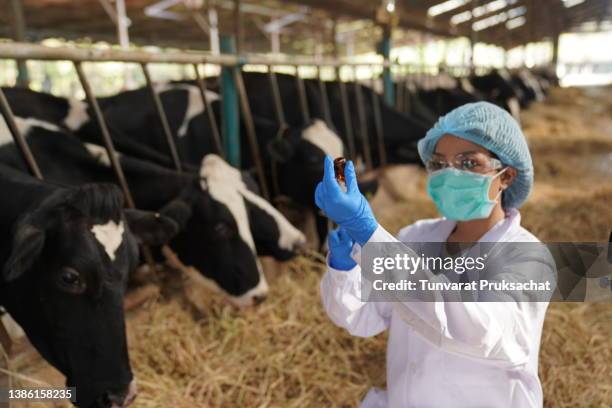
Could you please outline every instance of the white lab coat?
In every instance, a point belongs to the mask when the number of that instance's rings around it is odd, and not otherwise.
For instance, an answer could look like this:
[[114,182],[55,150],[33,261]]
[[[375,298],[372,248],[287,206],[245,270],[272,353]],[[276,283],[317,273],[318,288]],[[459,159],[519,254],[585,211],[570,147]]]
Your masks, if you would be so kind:
[[[471,407],[542,407],[543,395],[538,375],[538,354],[544,318],[548,303],[544,302],[394,302],[361,302],[360,297],[361,268],[357,265],[349,271],[342,271],[329,267],[321,282],[321,294],[324,308],[333,322],[356,336],[370,337],[389,329],[387,352],[387,390],[372,389],[361,403],[360,408],[431,407]],[[368,242],[441,242],[446,240],[454,228],[456,222],[444,219],[421,220],[401,230],[397,239],[379,226]],[[480,242],[540,242],[534,236],[520,225],[520,213],[510,209],[501,221],[481,238]]]

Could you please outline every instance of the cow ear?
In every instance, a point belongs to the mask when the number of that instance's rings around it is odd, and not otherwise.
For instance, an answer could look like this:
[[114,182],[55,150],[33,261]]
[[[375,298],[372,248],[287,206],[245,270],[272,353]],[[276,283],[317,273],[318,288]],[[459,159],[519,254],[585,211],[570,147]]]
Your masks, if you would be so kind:
[[268,143],[267,148],[270,155],[273,159],[279,162],[285,162],[291,159],[294,153],[294,144],[289,141],[285,138],[277,138]]
[[14,237],[10,256],[4,267],[3,274],[4,279],[8,282],[16,279],[23,275],[28,269],[32,267],[35,262],[42,251],[45,241],[45,231],[31,224],[23,224],[18,227]]
[[188,221],[192,216],[192,207],[187,202],[182,199],[175,199],[169,203],[160,210],[160,214],[173,220],[179,226],[179,230],[183,230],[186,226]]
[[179,230],[179,225],[172,218],[157,213],[146,211],[131,209],[124,210],[125,217],[131,231],[136,237],[138,242],[142,244],[156,246],[165,244],[178,234]]
[[359,181],[358,184],[359,189],[361,193],[367,197],[371,197],[375,195],[378,189],[379,185],[379,181],[375,178],[372,179]]

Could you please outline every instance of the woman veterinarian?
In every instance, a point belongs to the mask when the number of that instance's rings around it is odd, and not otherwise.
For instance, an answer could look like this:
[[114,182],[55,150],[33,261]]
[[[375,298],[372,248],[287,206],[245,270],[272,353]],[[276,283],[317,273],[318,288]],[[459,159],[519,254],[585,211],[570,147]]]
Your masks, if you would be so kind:
[[418,144],[418,152],[428,171],[427,192],[444,218],[421,220],[402,229],[396,239],[378,224],[365,197],[358,190],[353,164],[349,161],[345,171],[347,191],[342,190],[335,179],[331,157],[326,158],[324,178],[316,189],[315,202],[340,227],[329,235],[328,269],[321,282],[321,294],[324,307],[332,321],[356,336],[374,336],[389,328],[387,355],[387,390],[372,389],[361,403],[361,407],[541,407],[543,403],[542,389],[538,376],[538,351],[547,302],[362,302],[361,297],[361,269],[352,253],[353,245],[371,242],[538,242],[537,238],[521,226],[520,207],[527,198],[533,183],[533,166],[526,141],[518,124],[507,112],[490,103],[479,102],[462,106],[443,116]]

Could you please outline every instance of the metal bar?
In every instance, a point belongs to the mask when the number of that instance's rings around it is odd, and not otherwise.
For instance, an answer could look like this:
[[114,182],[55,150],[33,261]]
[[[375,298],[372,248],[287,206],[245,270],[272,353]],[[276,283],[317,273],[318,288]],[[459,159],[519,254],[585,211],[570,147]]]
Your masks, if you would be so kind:
[[[383,77],[384,95],[386,103],[390,106],[393,106],[394,98],[392,77],[391,74],[390,65],[385,67],[383,71]],[[383,28],[383,37],[381,45],[381,53],[383,57],[385,62],[390,62],[391,40],[391,27],[392,26],[388,25]]]
[[217,56],[220,54],[220,41],[218,25],[218,16],[215,7],[209,7],[208,13],[209,25],[210,29],[209,32],[209,36],[210,48],[212,55]]
[[236,53],[240,53],[242,49],[243,37],[242,39],[243,34],[242,25],[241,0],[233,0],[234,2],[233,19],[234,17],[234,28],[235,32],[234,32],[236,44]]
[[243,79],[240,69],[236,68],[234,71],[234,79],[238,93],[247,136],[256,170],[258,176],[262,194],[265,199],[270,200],[270,196],[269,191],[265,177],[265,174],[258,143],[252,115]]
[[129,48],[128,22],[126,14],[126,9],[125,0],[116,0],[117,28],[118,38],[121,48]]
[[200,75],[197,64],[194,64],[194,68],[196,77],[196,82],[200,91],[202,97],[209,121],[212,133],[213,142],[218,154],[225,159],[226,155],[222,145],[221,140],[218,124],[211,104],[208,98],[206,97],[207,89],[205,77]]
[[380,106],[378,94],[375,90],[375,84],[374,69],[372,66],[371,89],[371,94],[373,109],[375,129],[376,132],[377,146],[379,154],[379,165],[382,166],[386,165],[387,161],[384,140],[384,130],[382,122],[382,115],[380,110]]
[[32,153],[28,145],[20,131],[15,121],[15,117],[2,89],[0,87],[0,111],[4,117],[4,119],[15,142],[18,147],[21,154],[26,163],[31,174],[38,179],[43,179],[42,174]]
[[278,85],[277,78],[272,66],[268,66],[268,75],[269,81],[273,102],[274,109],[277,122],[279,128],[287,127],[287,124],[282,104],[281,97]]
[[328,127],[333,128],[335,127],[332,120],[331,115],[328,96],[325,82],[322,79],[321,71],[321,67],[317,67],[317,74],[319,90],[321,97],[321,104],[323,112],[324,120],[328,126]]
[[270,33],[270,39],[271,45],[270,49],[273,54],[280,54],[281,51],[280,46],[280,31],[275,31]]
[[[227,66],[222,68],[221,73],[222,114],[222,129],[224,147],[229,164],[236,167],[240,167],[241,163],[240,122],[240,113],[238,97],[236,87],[234,72],[237,68]],[[221,36],[221,51],[226,55],[235,53],[235,43],[232,36],[225,34]]]
[[[273,105],[278,126],[276,138],[278,140],[282,139],[288,126],[282,105],[281,95],[278,86],[277,78],[272,66],[268,66],[268,77],[273,101]],[[281,195],[278,173],[278,162],[272,157],[271,164],[272,190],[274,195],[277,196]]]
[[357,81],[357,75],[354,67],[353,66],[354,80],[354,89],[356,97],[357,111],[359,130],[362,142],[363,153],[366,169],[369,170],[373,169],[372,158],[368,129],[367,128],[367,121],[361,85]]
[[305,91],[305,87],[303,79],[299,76],[299,66],[295,65],[295,76],[296,86],[298,93],[303,122],[306,124],[310,123],[310,113],[309,109],[307,96]]
[[404,90],[401,85],[401,78],[398,74],[396,77],[395,88],[395,107],[398,111],[402,111],[403,109]]
[[182,172],[182,168],[181,163],[176,146],[174,137],[170,128],[165,111],[162,104],[161,99],[157,93],[153,85],[147,65],[144,62],[141,66],[145,79],[148,88],[154,103],[155,108],[161,124],[166,140],[171,158],[176,169],[179,173]]
[[[469,29],[469,34],[470,54],[470,58],[469,63],[470,67],[470,71],[472,75],[475,73],[475,46],[478,40],[477,32],[473,28],[473,24],[470,20]],[[471,0],[471,6],[472,10],[478,6],[479,6],[480,0]]]
[[110,19],[114,24],[117,24],[117,18],[116,11],[112,6],[110,3],[110,0],[98,0],[98,1]]
[[404,105],[403,103],[404,111],[405,113],[410,114],[412,113],[412,104],[411,100],[412,96],[411,93],[412,89],[409,85],[410,78],[409,78],[408,74],[405,79],[402,84],[402,85],[404,89]]
[[560,36],[559,32],[555,31],[553,34],[551,63],[555,70],[555,72],[558,65],[559,45],[559,40]]
[[349,154],[349,159],[356,160],[356,150],[354,137],[351,118],[347,92],[345,83],[341,79],[339,73],[339,68],[334,72],[336,72],[336,79],[338,82],[340,93],[340,98],[342,114],[344,126],[345,136],[347,141]]
[[[36,44],[19,42],[0,43],[0,57],[8,59],[55,60],[65,60],[81,62],[108,62],[145,63],[162,63],[185,64],[203,63],[228,66],[244,65],[248,64],[257,65],[289,65],[312,66],[363,66],[372,65],[371,63],[346,61],[334,59],[317,59],[312,57],[294,56],[238,55],[230,54],[214,55],[205,52],[189,50],[178,52],[149,52],[140,50],[96,49],[73,47],[52,47]],[[393,65],[389,60],[378,65],[385,67]]]
[[[12,25],[13,27],[13,39],[16,41],[24,41],[26,38],[26,25],[22,1],[20,0],[11,0],[11,4],[13,19]],[[17,84],[20,86],[27,87],[29,82],[29,72],[25,59],[17,59],[16,61],[18,73],[17,78]]]
[[120,186],[123,192],[128,208],[135,208],[135,204],[120,163],[119,163],[112,139],[105,120],[96,98],[85,75],[80,62],[73,62],[77,74],[86,96],[88,102],[94,112],[95,119],[100,129],[102,136],[104,145],[110,160],[113,169],[117,177]]

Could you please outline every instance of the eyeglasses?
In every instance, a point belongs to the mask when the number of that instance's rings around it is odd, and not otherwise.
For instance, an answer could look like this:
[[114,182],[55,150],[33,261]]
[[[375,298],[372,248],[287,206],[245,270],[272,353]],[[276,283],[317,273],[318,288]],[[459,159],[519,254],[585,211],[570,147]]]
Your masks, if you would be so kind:
[[441,158],[434,157],[426,163],[426,169],[428,172],[432,172],[444,169],[450,167],[460,170],[468,171],[478,173],[485,173],[504,167],[501,161],[486,154],[481,152],[468,152],[458,154],[450,163]]

